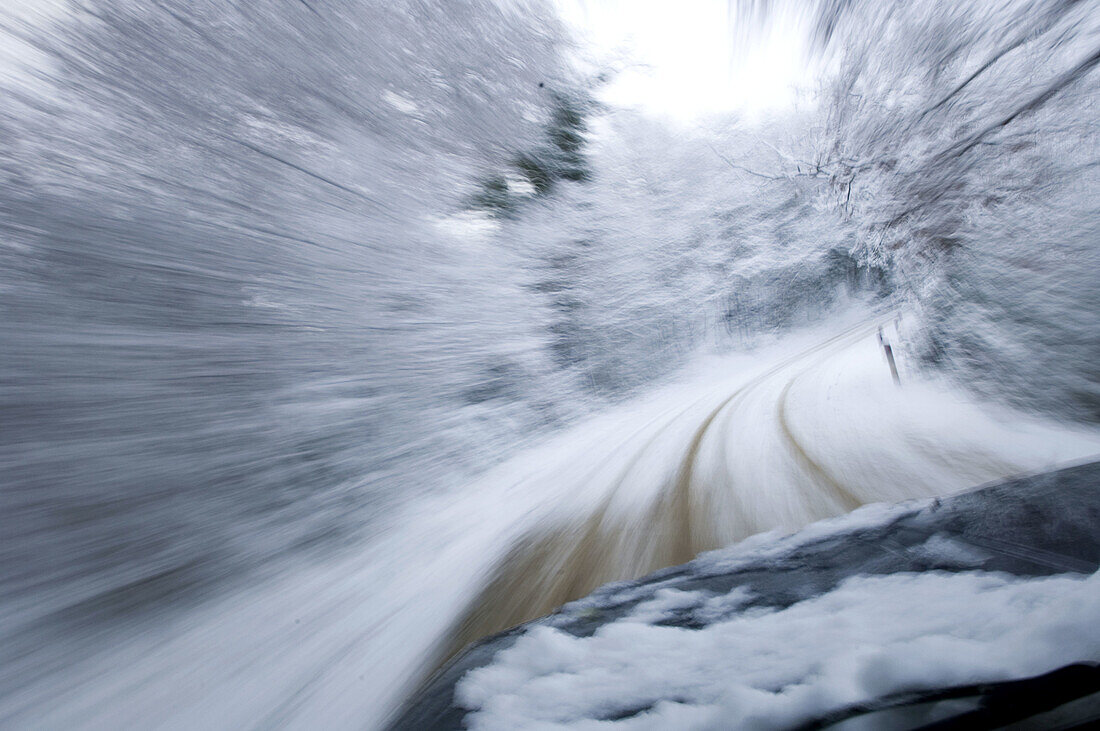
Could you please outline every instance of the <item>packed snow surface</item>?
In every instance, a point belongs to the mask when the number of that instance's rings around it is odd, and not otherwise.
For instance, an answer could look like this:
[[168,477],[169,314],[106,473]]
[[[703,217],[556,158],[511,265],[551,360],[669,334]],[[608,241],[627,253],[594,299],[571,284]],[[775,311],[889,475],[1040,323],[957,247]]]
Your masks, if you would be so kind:
[[[309,727],[320,717],[332,728],[381,726],[447,647],[460,646],[455,623],[466,615],[487,633],[540,615],[609,581],[633,578],[764,531],[786,532],[865,504],[944,494],[1017,473],[1039,470],[1100,451],[1096,434],[1047,425],[1017,414],[975,405],[942,384],[915,379],[902,364],[902,385],[894,384],[878,341],[877,328],[896,339],[896,319],[853,319],[834,332],[802,332],[755,353],[699,364],[683,382],[598,417],[497,467],[472,489],[419,502],[404,512],[372,544],[348,557],[236,592],[55,671],[52,682],[29,683],[0,701],[0,721],[43,728],[142,727],[192,728]],[[776,720],[872,692],[873,661],[906,655],[895,671],[899,682],[948,663],[932,651],[946,627],[976,607],[958,642],[979,643],[995,628],[1018,626],[1018,649],[989,647],[956,659],[952,673],[975,672],[1002,664],[1006,670],[1044,662],[1047,632],[1026,629],[1031,613],[1057,614],[1095,589],[1097,584],[1058,578],[1023,587],[1001,578],[928,576],[857,580],[806,606],[748,616],[697,634],[646,625],[668,607],[644,604],[635,618],[584,642],[541,629],[502,657],[500,666],[469,677],[463,696],[484,707],[483,727],[506,727],[520,719],[568,722],[622,692],[623,667],[645,679],[629,697],[640,701],[660,683],[683,683],[685,704],[665,704],[645,718],[704,723],[732,703],[766,715],[792,701]],[[690,659],[710,646],[728,648],[729,659],[764,651],[724,684],[702,678]],[[890,515],[889,508],[869,507],[815,532]],[[586,686],[587,690],[547,711],[549,690]],[[856,621],[867,614],[887,615],[899,609],[889,624]],[[704,556],[718,568],[737,554]],[[660,597],[668,604],[701,599],[671,594]],[[821,647],[791,638],[821,636]],[[844,641],[851,626],[866,634]],[[503,603],[493,586],[510,588]],[[515,577],[517,562],[533,571]]]

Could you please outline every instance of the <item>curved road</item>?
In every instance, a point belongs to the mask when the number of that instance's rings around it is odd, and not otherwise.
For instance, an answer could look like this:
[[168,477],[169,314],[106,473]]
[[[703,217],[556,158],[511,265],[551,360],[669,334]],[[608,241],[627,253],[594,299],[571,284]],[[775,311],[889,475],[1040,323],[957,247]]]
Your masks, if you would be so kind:
[[592,420],[494,469],[465,490],[408,506],[378,539],[344,557],[271,579],[127,636],[98,638],[81,651],[28,672],[23,687],[0,700],[0,726],[45,728],[292,728],[381,726],[423,676],[466,642],[542,614],[607,582],[639,576],[765,530],[790,530],[866,503],[942,494],[1100,452],[1097,433],[1075,432],[969,402],[943,384],[906,379],[896,387],[874,335],[880,323],[873,319],[801,348],[784,345],[735,362],[721,375],[656,393]]

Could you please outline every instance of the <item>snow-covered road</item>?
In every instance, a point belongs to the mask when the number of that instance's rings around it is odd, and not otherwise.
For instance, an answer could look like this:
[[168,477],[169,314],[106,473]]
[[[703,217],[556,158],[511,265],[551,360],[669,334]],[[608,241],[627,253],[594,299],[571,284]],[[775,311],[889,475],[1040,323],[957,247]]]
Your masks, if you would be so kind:
[[[916,381],[895,385],[876,334],[885,325],[887,339],[897,338],[893,318],[862,322],[792,354],[778,350],[699,396],[687,407],[656,408],[660,417],[646,421],[624,441],[609,449],[589,448],[590,475],[572,479],[574,493],[562,501],[553,517],[537,521],[498,562],[482,595],[470,605],[446,652],[452,652],[474,639],[546,613],[604,583],[636,577],[767,530],[790,531],[814,521],[849,511],[863,504],[948,494],[1011,475],[1044,469],[1100,451],[1096,436],[1047,426],[1004,411],[973,405],[943,384]],[[569,454],[574,460],[584,453],[579,446]]]
[[887,339],[897,339],[893,318],[851,322],[835,331],[804,333],[748,355],[707,362],[682,382],[595,418],[495,468],[467,490],[410,505],[374,541],[341,560],[315,566],[231,594],[133,636],[106,640],[102,649],[78,659],[54,657],[56,665],[33,668],[17,691],[0,700],[0,726],[64,728],[299,728],[381,727],[410,689],[443,657],[472,639],[547,612],[605,582],[639,576],[763,531],[788,531],[863,504],[950,493],[1013,474],[1044,469],[1100,452],[1100,437],[969,401],[945,384],[916,379],[902,362],[902,385],[894,384],[876,334],[883,323]]

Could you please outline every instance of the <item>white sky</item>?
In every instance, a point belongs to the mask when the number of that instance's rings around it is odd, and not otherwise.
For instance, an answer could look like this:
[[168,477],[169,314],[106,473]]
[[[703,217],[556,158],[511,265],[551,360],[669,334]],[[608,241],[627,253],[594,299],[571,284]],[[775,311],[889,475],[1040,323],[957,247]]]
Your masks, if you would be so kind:
[[756,28],[737,28],[736,0],[556,0],[562,16],[597,58],[615,58],[625,68],[605,91],[604,99],[613,104],[641,108],[647,112],[688,122],[706,115],[734,111],[748,117],[794,105],[797,85],[805,86],[809,80],[805,49],[807,15],[780,2],[768,22]]
[[[810,80],[805,51],[807,8],[796,2],[774,2],[768,22],[753,28],[737,28],[737,0],[554,0],[561,14],[596,61],[609,62],[621,70],[601,96],[612,105],[639,108],[648,113],[688,123],[711,114],[735,112],[748,119],[794,105],[797,85],[806,86]],[[0,19],[40,22],[64,8],[60,0],[0,0]],[[0,74],[11,73],[17,65],[34,57],[30,49],[5,33],[0,33]]]

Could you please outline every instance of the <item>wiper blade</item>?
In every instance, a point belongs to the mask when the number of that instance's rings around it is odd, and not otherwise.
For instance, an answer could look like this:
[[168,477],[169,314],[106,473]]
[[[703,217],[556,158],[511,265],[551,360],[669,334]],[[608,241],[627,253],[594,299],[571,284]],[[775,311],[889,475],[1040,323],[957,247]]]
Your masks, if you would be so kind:
[[977,708],[915,728],[921,731],[946,731],[956,729],[995,729],[1054,709],[1076,700],[1100,692],[1100,663],[1080,663],[1069,665],[1047,673],[1024,679],[955,686],[933,690],[897,693],[842,708],[796,727],[792,731],[815,731],[831,727],[851,719],[876,713],[899,710],[946,701],[968,699],[977,702]]

